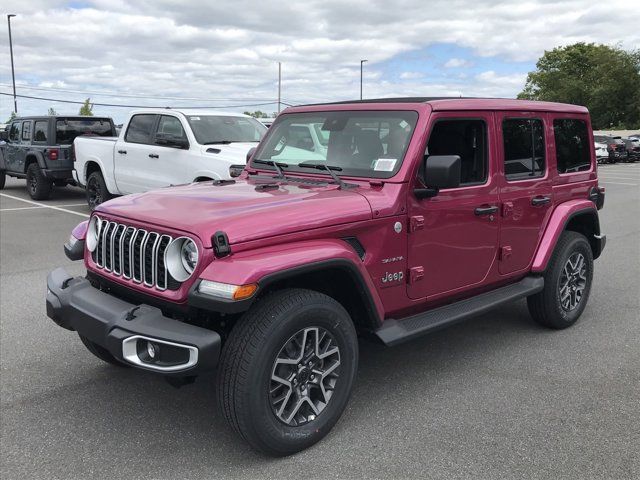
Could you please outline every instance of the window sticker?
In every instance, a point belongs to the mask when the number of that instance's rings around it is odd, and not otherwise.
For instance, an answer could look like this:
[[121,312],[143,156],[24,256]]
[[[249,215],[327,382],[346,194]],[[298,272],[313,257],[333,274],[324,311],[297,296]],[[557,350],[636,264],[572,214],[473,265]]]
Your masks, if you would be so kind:
[[402,120],[399,124],[399,126],[403,129],[405,129],[409,124],[404,120]]
[[394,170],[397,160],[393,158],[380,158],[375,161],[374,168],[373,166],[374,171],[379,171],[390,172]]
[[190,120],[195,121],[199,121],[200,119],[200,117],[196,116],[192,116],[191,118],[190,116]]

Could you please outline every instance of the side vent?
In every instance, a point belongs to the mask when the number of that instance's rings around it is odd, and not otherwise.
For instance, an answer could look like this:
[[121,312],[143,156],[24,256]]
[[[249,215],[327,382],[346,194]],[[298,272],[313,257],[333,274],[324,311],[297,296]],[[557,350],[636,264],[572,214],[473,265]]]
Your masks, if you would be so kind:
[[363,261],[364,261],[366,255],[366,251],[362,245],[356,237],[346,237],[342,239],[351,246],[356,253],[362,262]]

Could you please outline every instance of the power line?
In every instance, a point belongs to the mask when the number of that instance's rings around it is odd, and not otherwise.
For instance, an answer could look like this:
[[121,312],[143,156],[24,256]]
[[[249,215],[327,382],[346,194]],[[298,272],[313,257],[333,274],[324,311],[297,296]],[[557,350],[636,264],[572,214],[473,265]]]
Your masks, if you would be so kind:
[[[250,104],[227,105],[223,106],[216,105],[216,106],[172,106],[169,108],[180,109],[218,109],[237,108],[273,105],[277,104],[276,100],[271,102]],[[57,99],[23,95],[16,95],[17,97],[35,100],[74,104],[79,104],[81,105],[85,103],[84,101],[77,101]],[[166,108],[170,106],[154,107],[147,105],[132,105],[114,104],[90,102],[91,105],[111,107],[134,108]],[[13,96],[12,94],[8,93],[0,92],[0,95]],[[293,106],[289,104],[285,104],[288,106]]]
[[[264,101],[271,100],[271,98],[220,98],[198,97],[161,96],[157,96],[141,94],[134,94],[113,92],[80,90],[58,88],[52,87],[42,87],[23,85],[17,85],[17,89],[63,92],[68,93],[74,93],[86,95],[116,97],[139,98],[159,99],[182,100],[194,100],[217,101],[237,101],[241,102],[248,101]],[[11,87],[11,84],[0,83],[0,87]]]

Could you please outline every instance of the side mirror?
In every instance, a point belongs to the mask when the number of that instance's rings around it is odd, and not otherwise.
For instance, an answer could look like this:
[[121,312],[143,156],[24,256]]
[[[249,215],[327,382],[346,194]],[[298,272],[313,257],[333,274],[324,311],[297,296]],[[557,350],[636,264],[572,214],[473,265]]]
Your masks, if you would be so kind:
[[441,188],[454,188],[458,187],[460,183],[461,163],[460,157],[456,155],[438,155],[424,156],[422,169],[423,174],[422,179],[427,188],[416,189],[414,192],[417,198],[428,198],[436,196]]
[[1,132],[0,130],[0,140],[7,141],[8,141],[8,132],[6,130],[2,130]]
[[155,140],[156,144],[174,148],[185,149],[189,147],[188,141],[184,138],[180,137],[170,134],[162,133],[158,133]]
[[247,152],[246,157],[246,162],[249,163],[249,162],[251,159],[251,158],[255,152],[256,151],[256,147],[253,147]]

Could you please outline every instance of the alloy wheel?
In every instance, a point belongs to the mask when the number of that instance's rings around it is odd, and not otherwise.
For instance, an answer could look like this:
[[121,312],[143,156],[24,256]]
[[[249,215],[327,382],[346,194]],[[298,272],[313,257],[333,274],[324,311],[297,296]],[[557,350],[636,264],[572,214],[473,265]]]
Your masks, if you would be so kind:
[[580,252],[575,252],[569,257],[562,270],[559,281],[558,291],[561,307],[568,312],[574,310],[579,304],[583,296],[587,283],[587,265],[584,257]]
[[299,426],[315,420],[327,406],[331,399],[340,375],[340,350],[333,336],[326,329],[319,327],[311,327],[300,330],[285,343],[276,357],[272,369],[269,392],[269,399],[273,412],[279,420],[290,426]]

